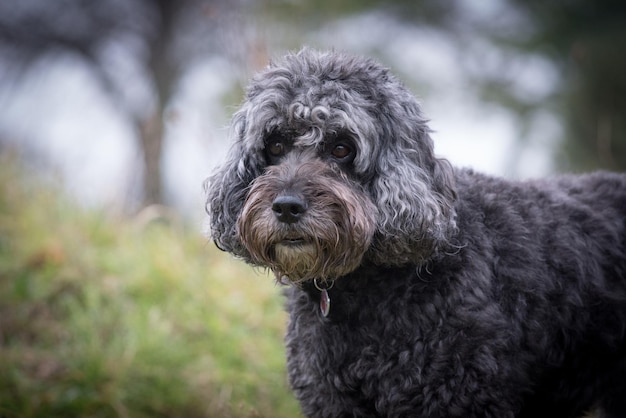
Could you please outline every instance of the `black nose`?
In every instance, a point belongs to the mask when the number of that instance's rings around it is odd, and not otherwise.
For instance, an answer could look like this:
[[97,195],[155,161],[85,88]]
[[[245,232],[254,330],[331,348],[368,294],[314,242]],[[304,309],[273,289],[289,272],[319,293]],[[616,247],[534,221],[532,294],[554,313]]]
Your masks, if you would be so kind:
[[301,198],[291,195],[282,195],[275,198],[272,205],[272,210],[279,221],[290,224],[298,221],[306,211],[306,204]]

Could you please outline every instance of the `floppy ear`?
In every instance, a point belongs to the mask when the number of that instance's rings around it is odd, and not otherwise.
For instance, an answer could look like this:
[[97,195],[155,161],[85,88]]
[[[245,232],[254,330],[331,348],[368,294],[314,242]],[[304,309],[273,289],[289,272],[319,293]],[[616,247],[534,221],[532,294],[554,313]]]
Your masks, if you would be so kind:
[[207,194],[206,210],[210,218],[210,231],[211,237],[219,248],[244,258],[249,259],[249,253],[243,246],[238,236],[236,225],[244,204],[250,183],[262,172],[261,156],[244,150],[244,139],[246,122],[244,111],[239,111],[233,117],[230,135],[233,142],[225,163],[216,169],[213,173],[205,182],[205,190]]
[[384,110],[377,112],[381,143],[378,147],[376,173],[371,183],[371,193],[379,210],[378,227],[371,250],[370,258],[376,263],[398,265],[411,262],[416,263],[424,262],[445,245],[456,227],[454,204],[456,197],[453,169],[447,161],[435,158],[429,129],[416,100],[406,91],[397,92],[397,88],[393,99],[388,101]]

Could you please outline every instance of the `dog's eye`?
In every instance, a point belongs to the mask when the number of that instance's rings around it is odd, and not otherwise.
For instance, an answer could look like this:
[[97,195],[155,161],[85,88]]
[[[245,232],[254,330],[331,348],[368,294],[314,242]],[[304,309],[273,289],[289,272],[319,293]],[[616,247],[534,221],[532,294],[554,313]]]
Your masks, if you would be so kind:
[[354,157],[354,151],[351,146],[344,143],[339,143],[333,146],[331,151],[331,155],[337,160],[341,162],[350,162]]
[[282,157],[286,154],[288,150],[288,146],[285,139],[282,135],[278,133],[274,133],[268,137],[265,141],[265,146],[264,151],[269,164],[277,164]]
[[285,151],[285,145],[280,141],[271,141],[266,147],[266,149],[268,153],[271,157],[280,157],[284,155]]

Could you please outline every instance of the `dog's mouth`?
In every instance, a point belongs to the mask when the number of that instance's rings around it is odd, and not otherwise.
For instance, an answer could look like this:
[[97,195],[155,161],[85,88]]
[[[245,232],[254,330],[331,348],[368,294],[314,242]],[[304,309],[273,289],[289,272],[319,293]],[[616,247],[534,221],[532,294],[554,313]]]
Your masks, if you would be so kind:
[[296,247],[304,245],[308,243],[308,241],[301,237],[287,237],[278,242],[279,245],[283,245],[289,247]]

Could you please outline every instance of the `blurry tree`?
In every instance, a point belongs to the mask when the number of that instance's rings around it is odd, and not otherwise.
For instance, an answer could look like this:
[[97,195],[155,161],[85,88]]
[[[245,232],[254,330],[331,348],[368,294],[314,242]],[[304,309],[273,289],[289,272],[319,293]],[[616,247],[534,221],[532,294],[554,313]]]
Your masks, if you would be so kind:
[[[471,13],[459,3],[441,2],[440,7],[430,8],[431,24],[440,25],[461,36],[461,40],[483,37],[496,45],[506,54],[538,56],[548,60],[556,69],[558,76],[552,89],[544,94],[534,94],[516,89],[512,60],[503,59],[497,68],[485,74],[485,62],[468,70],[486,99],[496,101],[515,111],[523,121],[528,121],[534,112],[549,109],[558,114],[564,128],[563,149],[558,162],[564,169],[585,170],[600,168],[626,171],[626,3],[622,0],[506,0],[481,13]],[[475,53],[476,48],[463,49],[467,55]],[[415,2],[407,9],[416,11]]]
[[601,167],[626,171],[626,2],[619,0],[601,0],[597,1],[575,0],[514,0],[515,4],[529,16],[534,26],[529,36],[521,42],[517,42],[519,49],[539,53],[551,59],[560,69],[564,79],[563,87],[557,98],[563,110],[567,136],[566,151],[572,165],[585,169]]
[[109,94],[117,109],[125,115],[135,128],[142,156],[143,198],[143,205],[163,202],[161,163],[166,109],[184,69],[194,60],[215,52],[216,44],[210,41],[216,37],[210,35],[224,11],[236,3],[224,0],[27,0],[10,0],[0,2],[0,51],[6,64],[12,64],[13,71],[3,73],[4,77],[21,77],[37,60],[53,60],[64,54],[71,54],[86,63]]
[[[460,2],[435,15],[435,25],[440,25],[458,35],[460,43],[471,43],[473,39],[484,38],[497,47],[503,55],[497,66],[489,68],[490,57],[473,58],[468,56],[477,53],[476,48],[463,48],[467,61],[480,64],[468,65],[468,73],[485,99],[495,101],[515,111],[523,123],[528,122],[535,112],[548,109],[558,115],[563,127],[562,150],[558,163],[567,170],[587,170],[599,168],[626,171],[626,2],[619,0],[503,0],[477,13],[470,13]],[[515,79],[515,64],[524,55],[528,58],[539,57],[548,61],[557,71],[553,88],[539,94],[519,89]]]

